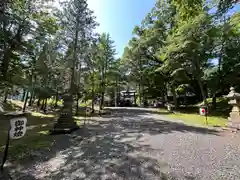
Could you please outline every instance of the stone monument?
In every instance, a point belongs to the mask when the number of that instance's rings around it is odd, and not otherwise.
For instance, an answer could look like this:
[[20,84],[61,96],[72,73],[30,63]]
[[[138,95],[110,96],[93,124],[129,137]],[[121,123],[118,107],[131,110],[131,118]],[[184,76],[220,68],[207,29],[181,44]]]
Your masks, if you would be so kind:
[[230,100],[229,101],[228,104],[232,105],[233,106],[228,118],[229,122],[228,126],[235,129],[240,130],[240,93],[235,92],[235,90],[232,86],[230,89],[230,93],[226,96],[225,97]]
[[75,121],[74,123],[72,112],[72,98],[71,94],[65,94],[63,97],[63,107],[59,118],[56,123],[55,123],[52,131],[50,132],[53,134],[66,133],[70,133],[75,130],[79,128],[76,123]]

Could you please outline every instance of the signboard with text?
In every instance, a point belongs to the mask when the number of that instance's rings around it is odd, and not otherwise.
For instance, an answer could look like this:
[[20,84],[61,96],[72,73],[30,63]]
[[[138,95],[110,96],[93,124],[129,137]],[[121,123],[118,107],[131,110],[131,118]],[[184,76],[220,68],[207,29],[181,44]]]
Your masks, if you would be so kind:
[[10,129],[9,133],[10,139],[19,139],[23,137],[25,135],[26,131],[27,118],[25,117],[14,117],[16,118],[12,118],[10,121],[11,128]]

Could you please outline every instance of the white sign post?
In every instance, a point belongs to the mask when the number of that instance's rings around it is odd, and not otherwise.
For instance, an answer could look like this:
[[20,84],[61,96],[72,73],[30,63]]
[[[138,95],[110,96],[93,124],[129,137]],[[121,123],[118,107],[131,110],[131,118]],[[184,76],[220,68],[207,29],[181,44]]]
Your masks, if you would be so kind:
[[206,114],[206,108],[201,107],[199,110],[199,112],[201,116],[205,116]]
[[9,132],[10,139],[19,139],[23,137],[25,135],[26,131],[27,118],[25,117],[15,117],[17,118],[12,118],[10,121],[11,128]]
[[7,138],[5,148],[2,162],[0,170],[3,172],[3,168],[5,163],[7,159],[9,143],[10,139],[18,139],[22,138],[25,134],[26,133],[26,129],[27,119],[24,113],[8,113],[10,114],[5,114],[6,117],[10,118],[10,127],[9,129]]
[[206,120],[206,124],[208,124],[207,118],[208,112],[208,107],[207,106],[203,106],[199,108],[199,113],[201,116],[205,116]]
[[171,105],[168,104],[167,107],[168,111],[172,112],[171,111]]

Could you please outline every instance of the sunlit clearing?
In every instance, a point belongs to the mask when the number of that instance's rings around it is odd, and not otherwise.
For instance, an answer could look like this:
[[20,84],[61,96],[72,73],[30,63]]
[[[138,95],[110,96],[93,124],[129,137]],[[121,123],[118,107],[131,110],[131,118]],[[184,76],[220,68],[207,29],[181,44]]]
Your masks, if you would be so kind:
[[37,112],[32,112],[31,114],[32,116],[41,117],[54,117],[54,115],[50,114],[45,114]]

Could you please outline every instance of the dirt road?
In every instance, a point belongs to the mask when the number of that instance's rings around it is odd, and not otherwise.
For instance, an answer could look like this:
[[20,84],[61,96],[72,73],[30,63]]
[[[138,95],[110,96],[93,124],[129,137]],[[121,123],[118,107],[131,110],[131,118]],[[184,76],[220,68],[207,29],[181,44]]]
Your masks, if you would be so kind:
[[31,180],[38,179],[45,180],[49,179],[64,180],[142,180],[169,180],[173,179],[194,180],[231,180],[235,180],[240,179],[240,137],[236,134],[232,134],[224,135],[215,130],[189,126],[176,122],[169,121],[164,115],[144,109],[136,108],[113,108],[111,115],[100,117],[90,118],[85,130],[80,130],[70,135],[60,135],[56,136],[56,145],[48,152],[36,152],[36,156],[26,164],[15,167],[16,172],[12,171],[14,179]]

